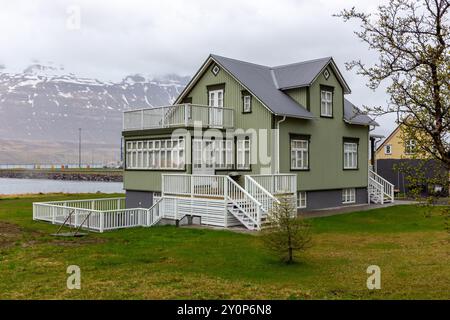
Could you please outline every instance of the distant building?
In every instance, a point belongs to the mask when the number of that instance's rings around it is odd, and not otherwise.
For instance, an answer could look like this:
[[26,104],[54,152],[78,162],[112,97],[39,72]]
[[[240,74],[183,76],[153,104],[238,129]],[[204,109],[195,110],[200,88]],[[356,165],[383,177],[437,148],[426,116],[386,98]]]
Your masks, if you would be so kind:
[[416,178],[419,180],[428,180],[428,184],[424,181],[419,181],[420,187],[423,195],[427,195],[431,193],[448,195],[448,192],[441,183],[437,183],[432,180],[442,180],[441,177],[448,177],[449,174],[440,162],[434,159],[427,159],[416,154],[416,141],[412,139],[405,141],[402,137],[402,126],[398,125],[376,150],[375,156],[377,173],[394,184],[396,192],[407,193],[412,189],[412,183],[408,177],[414,177],[414,171],[420,171]]

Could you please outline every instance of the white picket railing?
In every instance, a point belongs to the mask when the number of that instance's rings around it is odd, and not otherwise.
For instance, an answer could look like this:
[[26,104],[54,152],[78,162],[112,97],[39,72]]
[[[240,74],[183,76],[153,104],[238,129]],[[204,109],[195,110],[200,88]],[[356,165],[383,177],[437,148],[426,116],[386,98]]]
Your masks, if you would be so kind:
[[[226,198],[234,205],[239,208],[244,215],[251,220],[251,223],[246,222],[242,221],[248,228],[253,229],[260,229],[261,225],[262,211],[262,204],[256,199],[248,192],[238,184],[234,180],[227,176],[225,187],[226,191]],[[254,227],[251,226],[253,223]]]
[[297,174],[262,174],[260,175],[250,175],[250,177],[254,179],[257,183],[269,192],[274,195],[279,194],[287,194],[292,193],[296,194],[297,190]]
[[370,184],[370,179],[371,179],[377,183],[382,186],[383,198],[383,200],[386,196],[390,202],[394,202],[394,185],[373,171],[369,169],[369,186]]
[[199,175],[177,174],[162,174],[162,191],[164,195],[184,195],[194,197],[201,197],[224,198],[225,194],[224,191],[225,180],[226,176],[220,175]]
[[209,127],[230,128],[234,127],[234,109],[228,108],[221,108],[192,104],[181,104],[175,105],[157,107],[135,110],[125,111],[123,121],[123,130],[137,130],[161,128],[180,127],[194,126],[196,123],[200,123],[203,127]]
[[160,207],[162,198],[158,201],[149,209],[143,208],[138,208],[124,209],[124,198],[111,198],[109,199],[75,200],[46,202],[47,203],[33,203],[33,220],[38,220],[47,221],[56,224],[63,224],[66,220],[66,225],[73,227],[77,227],[82,226],[84,229],[102,232],[107,230],[111,230],[141,226],[151,226],[158,222],[162,216],[162,211]]
[[368,193],[369,201],[373,202],[374,203],[384,204],[384,198],[383,185],[382,185],[375,180],[369,177],[368,188]]
[[245,178],[245,190],[251,195],[258,201],[262,204],[262,208],[266,213],[270,211],[275,203],[281,203],[274,195],[269,192],[250,176],[246,175]]

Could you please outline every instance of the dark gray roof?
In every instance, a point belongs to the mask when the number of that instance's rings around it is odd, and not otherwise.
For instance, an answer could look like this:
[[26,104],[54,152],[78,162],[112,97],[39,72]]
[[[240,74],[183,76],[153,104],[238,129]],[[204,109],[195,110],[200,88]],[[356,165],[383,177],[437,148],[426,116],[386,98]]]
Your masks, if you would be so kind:
[[331,57],[327,57],[329,58],[325,58],[308,61],[292,64],[274,67],[273,69],[275,73],[277,81],[278,87],[281,90],[290,88],[297,87],[309,86],[314,80],[317,76],[325,67],[331,61]]
[[215,55],[211,55],[212,58],[236,78],[254,95],[264,103],[274,114],[279,115],[310,119],[315,117],[306,108],[298,103],[289,96],[281,91],[276,84],[277,79],[272,68],[265,66],[250,63]]
[[348,123],[360,125],[373,125],[378,126],[379,124],[368,116],[362,113],[363,112],[359,109],[353,104],[348,100],[344,98],[344,120],[348,122]]

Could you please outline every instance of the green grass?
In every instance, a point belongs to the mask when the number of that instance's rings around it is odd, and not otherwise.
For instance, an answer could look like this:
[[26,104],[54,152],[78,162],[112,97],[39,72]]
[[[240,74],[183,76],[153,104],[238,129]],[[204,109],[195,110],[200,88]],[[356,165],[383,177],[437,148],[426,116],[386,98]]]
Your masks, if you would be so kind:
[[[266,251],[257,235],[218,230],[191,228],[177,228],[169,226],[129,229],[98,234],[92,233],[87,237],[75,239],[54,238],[48,234],[56,231],[57,226],[31,220],[31,202],[36,201],[100,197],[105,195],[43,195],[0,199],[0,299],[148,299],[186,298],[241,299],[450,299],[450,277],[449,236],[444,229],[444,219],[436,212],[428,218],[422,209],[414,206],[399,206],[322,218],[313,219],[313,247],[298,257],[296,264],[286,265]],[[382,290],[371,291],[366,288],[366,268],[373,264],[379,265],[382,273]],[[72,263],[81,267],[82,290],[67,290],[66,285],[66,267]]]

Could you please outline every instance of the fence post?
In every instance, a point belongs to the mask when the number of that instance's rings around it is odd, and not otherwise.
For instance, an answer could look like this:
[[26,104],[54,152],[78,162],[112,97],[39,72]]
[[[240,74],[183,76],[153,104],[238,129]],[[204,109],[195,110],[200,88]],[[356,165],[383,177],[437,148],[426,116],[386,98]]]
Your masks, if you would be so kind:
[[117,199],[117,209],[122,209],[121,206],[121,199],[119,199],[121,198]]
[[100,211],[100,231],[102,234],[104,227],[104,212],[102,211]]
[[74,221],[75,219],[74,224],[74,225],[76,228],[79,222],[78,219],[79,221],[78,217],[78,213],[76,209],[74,212],[75,217]]
[[260,230],[261,228],[261,208],[260,204],[257,208],[257,229]]
[[52,224],[55,224],[55,217],[56,219],[55,214],[55,210],[56,208],[55,207],[51,207],[52,215]]
[[150,218],[151,214],[150,213],[150,209],[147,209],[147,214],[146,212],[147,216],[147,221],[146,225],[149,226],[151,226]]

